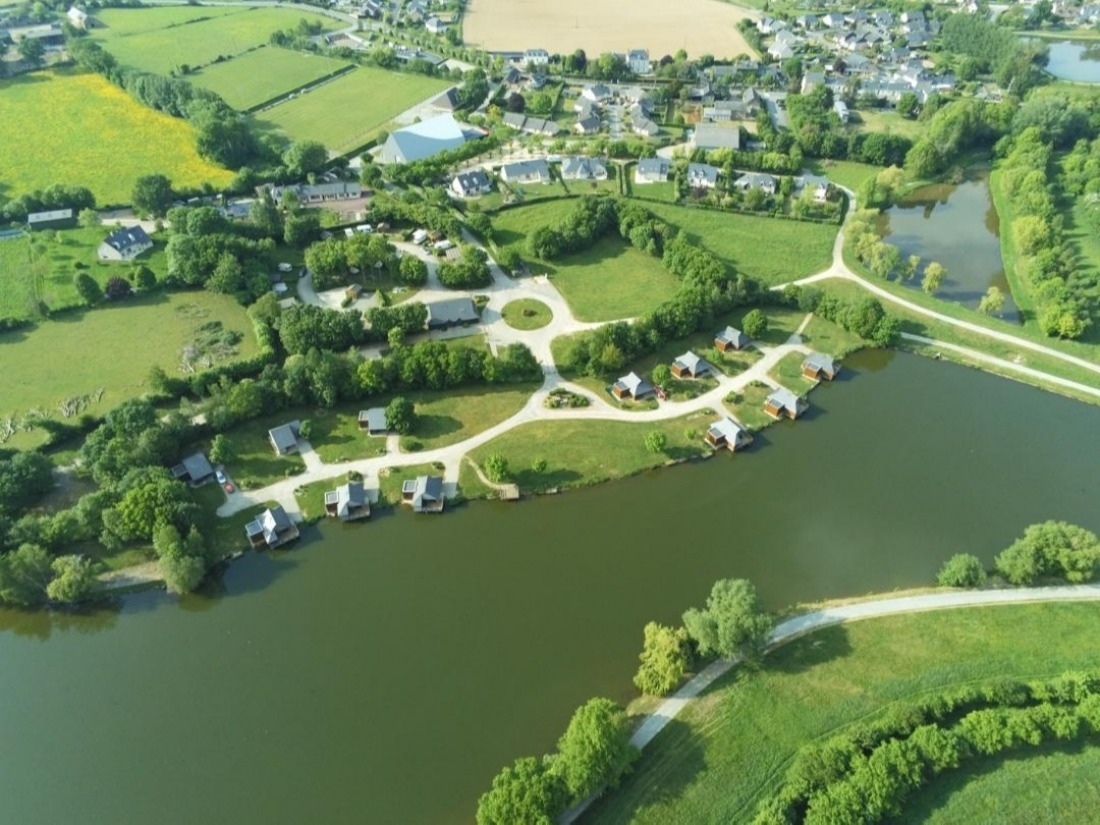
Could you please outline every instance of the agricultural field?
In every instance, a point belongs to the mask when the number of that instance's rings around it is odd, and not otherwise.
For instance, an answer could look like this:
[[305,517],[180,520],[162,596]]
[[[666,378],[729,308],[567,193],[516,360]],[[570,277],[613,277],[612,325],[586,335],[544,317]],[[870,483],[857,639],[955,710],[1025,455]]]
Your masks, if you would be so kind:
[[202,67],[220,58],[228,58],[267,43],[270,35],[276,31],[294,27],[303,19],[319,24],[326,29],[338,28],[338,21],[328,17],[294,10],[273,8],[231,9],[232,13],[212,15],[204,8],[201,17],[210,18],[187,22],[166,16],[167,21],[162,28],[126,31],[136,25],[127,21],[126,15],[146,15],[149,10],[114,10],[106,17],[108,28],[94,30],[93,35],[122,65],[167,76],[179,66]]
[[366,143],[396,116],[410,107],[425,100],[450,85],[447,81],[415,74],[397,73],[371,67],[361,67],[315,89],[254,116],[254,121],[260,129],[277,132],[292,140],[317,140],[334,152],[346,152]]
[[37,72],[0,82],[0,96],[4,103],[4,115],[0,119],[0,146],[4,147],[0,178],[0,194],[11,196],[61,183],[89,187],[101,205],[129,202],[134,179],[144,174],[164,173],[179,187],[196,187],[207,181],[218,187],[226,185],[233,174],[209,163],[197,154],[194,129],[186,122],[147,108],[100,76],[62,71]]
[[769,284],[782,283],[811,275],[828,267],[832,259],[832,249],[838,226],[726,213],[647,202],[645,207],[675,227],[684,230],[691,238],[745,274]]
[[[1100,615],[1092,604],[1068,603],[965,608],[868,620],[811,633],[770,653],[758,672],[735,669],[717,682],[646,748],[635,772],[593,806],[587,820],[602,823],[750,822],[758,803],[776,790],[792,757],[801,746],[844,731],[849,724],[871,722],[898,702],[915,699],[953,686],[1004,679],[1036,680],[1095,666],[1094,646],[1088,643],[1100,629]],[[904,821],[969,822],[1078,822],[1090,819],[1085,816],[1003,818],[1005,798],[998,793],[968,795],[965,788],[947,802],[959,802],[958,816]],[[1015,771],[1018,777],[1060,776],[1067,780],[1058,793],[1064,811],[1094,811],[1094,807],[1076,808],[1076,798],[1095,800],[1094,773],[1052,769],[1038,762],[1032,772]],[[925,799],[962,775],[949,772],[905,805],[908,810],[921,811]],[[999,781],[994,788],[1027,801],[1032,796],[1020,785]],[[1031,809],[1038,814],[1044,810],[1040,799]],[[1077,759],[1094,761],[1087,751]]]
[[73,283],[77,270],[90,274],[102,287],[113,275],[127,277],[136,266],[148,266],[161,280],[167,271],[163,245],[158,245],[132,263],[99,261],[96,254],[97,247],[112,229],[107,226],[101,227],[39,232],[0,242],[0,319],[35,317],[38,313],[39,302],[43,302],[52,313],[82,304]]
[[94,18],[101,25],[92,31],[100,39],[106,41],[132,35],[190,24],[200,21],[241,13],[248,10],[244,7],[233,7],[193,6],[184,5],[138,8],[104,8],[95,11]]
[[[183,347],[209,340],[212,327],[240,336],[233,357],[245,358],[256,354],[257,347],[249,321],[243,308],[230,297],[201,292],[177,293],[158,292],[94,310],[69,312],[29,329],[0,334],[0,372],[5,376],[4,390],[0,399],[0,423],[9,417],[19,418],[33,408],[55,412],[63,401],[85,397],[80,413],[102,414],[125,399],[145,391],[145,381],[152,366],[159,365],[171,375],[178,375]],[[17,437],[5,446],[30,447],[23,441],[39,436],[35,433]]]
[[470,0],[463,21],[463,36],[466,42],[489,51],[514,51],[538,46],[552,53],[570,53],[579,48],[591,55],[612,51],[625,52],[634,48],[647,47],[653,60],[685,48],[693,58],[708,53],[720,58],[754,53],[736,28],[737,22],[748,15],[745,10],[712,0],[682,0],[673,4],[656,0],[603,0],[597,4],[586,0],[560,0],[556,2],[518,3],[513,0]]
[[245,111],[341,70],[350,64],[327,57],[267,46],[234,58],[211,65],[187,78],[193,85],[210,90],[219,95],[234,109]]

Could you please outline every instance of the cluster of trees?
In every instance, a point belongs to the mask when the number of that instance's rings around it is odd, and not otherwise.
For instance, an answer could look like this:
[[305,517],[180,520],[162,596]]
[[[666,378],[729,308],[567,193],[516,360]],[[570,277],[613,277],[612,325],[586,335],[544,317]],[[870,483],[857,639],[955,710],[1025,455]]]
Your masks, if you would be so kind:
[[55,184],[43,190],[36,190],[5,201],[0,195],[0,220],[5,223],[24,220],[28,214],[36,212],[72,208],[75,214],[87,209],[94,209],[97,203],[91,191],[84,187]]
[[1008,681],[954,688],[913,703],[897,705],[875,722],[863,723],[823,743],[806,746],[796,756],[779,791],[760,806],[753,825],[800,823],[811,825],[844,822],[877,823],[900,816],[908,799],[938,776],[975,760],[1022,748],[1071,741],[1100,732],[1100,675],[1086,672],[1071,672],[1050,680],[1033,684]]
[[881,165],[900,164],[912,146],[911,140],[901,136],[880,133],[860,134],[849,134],[833,109],[834,97],[832,90],[821,84],[807,94],[790,94],[787,98],[787,108],[791,125],[791,132],[778,132],[771,124],[767,112],[761,112],[757,119],[757,129],[769,123],[761,135],[770,150],[785,153],[792,153],[795,145],[805,156],[839,159],[848,159]]
[[285,351],[291,355],[301,355],[313,350],[342,351],[362,343],[367,337],[362,315],[358,310],[332,310],[310,304],[295,304],[277,314],[272,326],[278,331],[279,339]]
[[1017,585],[1029,585],[1044,577],[1058,577],[1074,583],[1090,581],[1095,575],[1100,559],[1100,539],[1093,533],[1081,527],[1058,521],[1049,521],[1027,527],[1023,536],[999,554],[995,560],[995,570],[1011,583]]
[[986,572],[979,558],[971,554],[961,553],[953,556],[942,566],[937,576],[937,582],[940,586],[951,587],[978,587],[986,582]]
[[[940,289],[946,277],[946,269],[939,263],[934,261],[927,263],[921,272],[922,259],[914,254],[904,260],[899,248],[886,242],[879,236],[875,223],[878,213],[874,210],[860,210],[853,215],[849,223],[845,242],[860,261],[879,277],[885,279],[893,275],[900,282],[912,280],[921,274],[921,288],[929,294],[933,294]],[[893,190],[878,183],[870,193],[874,197],[882,197]],[[899,170],[893,167],[878,174],[876,181]],[[995,307],[990,303],[989,308],[998,312],[1003,304],[1003,294],[1000,303]]]
[[454,289],[469,289],[487,286],[493,282],[488,260],[488,256],[484,249],[470,244],[463,244],[460,248],[460,258],[454,261],[447,260],[440,263],[438,269],[438,277],[443,286]]
[[477,825],[552,825],[568,806],[607,787],[616,787],[621,778],[630,771],[639,752],[629,742],[630,730],[626,712],[610,699],[594,698],[577,709],[558,743],[557,752],[539,758],[526,757],[505,768],[494,778],[490,790],[480,797],[477,810]]
[[396,249],[383,235],[358,233],[349,238],[329,238],[314,243],[305,250],[305,263],[313,275],[315,289],[322,290],[343,286],[347,283],[350,270],[354,268],[367,275],[381,269],[388,273],[398,271]]
[[[922,135],[905,156],[905,169],[913,181],[931,178],[950,168],[962,152],[981,146],[993,146],[999,138],[1008,133],[1015,110],[1013,102],[989,103],[970,98],[966,98],[939,105],[930,100],[921,113],[920,119],[926,122]],[[969,17],[969,15],[953,15],[952,20],[956,17]]]
[[421,196],[418,192],[408,191],[396,197],[388,195],[378,194],[371,202],[371,217],[377,221],[403,224],[438,232],[451,239],[461,238],[462,224],[453,211],[446,193],[438,189],[429,189]]
[[1001,27],[979,14],[950,14],[942,24],[941,41],[946,50],[976,60],[978,72],[991,72],[1000,86],[1022,99],[1028,90],[1043,82],[1043,69],[1047,61],[1047,50],[1044,45],[1022,40],[1010,29]]
[[35,607],[47,602],[70,603],[86,601],[95,597],[99,590],[99,582],[92,562],[85,557],[74,554],[54,556],[38,545],[24,544],[0,557],[0,602],[23,607]]
[[900,323],[897,317],[887,313],[880,302],[869,295],[850,303],[833,295],[823,293],[811,287],[801,287],[790,291],[788,297],[796,301],[800,311],[813,312],[823,319],[835,323],[850,332],[880,347],[890,347],[897,343],[900,333]]
[[550,260],[588,248],[613,228],[618,226],[617,202],[610,198],[594,196],[587,196],[579,199],[573,209],[556,224],[541,226],[527,236],[526,247],[528,253],[543,260]]

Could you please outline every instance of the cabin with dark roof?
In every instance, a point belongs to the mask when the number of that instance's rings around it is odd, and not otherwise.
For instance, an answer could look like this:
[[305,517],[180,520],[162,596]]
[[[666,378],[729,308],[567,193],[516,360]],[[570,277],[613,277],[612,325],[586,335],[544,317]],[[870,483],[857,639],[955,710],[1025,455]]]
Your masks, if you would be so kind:
[[404,481],[402,487],[402,502],[410,505],[415,513],[439,513],[443,511],[445,498],[443,488],[443,478],[436,476],[421,476]]
[[375,407],[359,411],[358,416],[358,425],[360,430],[366,430],[368,435],[373,436],[383,436],[388,435],[389,429],[387,423],[386,412],[385,408],[379,407]]
[[331,491],[325,492],[324,501],[327,516],[338,518],[342,521],[352,521],[370,518],[371,512],[370,501],[361,481],[353,481],[344,484]]
[[716,335],[714,344],[715,348],[721,352],[725,352],[731,350],[740,350],[748,346],[751,342],[750,337],[745,333],[731,326],[727,326],[724,330],[720,332]]
[[179,463],[171,468],[172,478],[188,483],[197,485],[203,483],[215,475],[214,469],[205,455],[200,452],[184,458]]
[[840,364],[831,357],[822,353],[812,352],[803,361],[801,367],[803,377],[812,380],[819,380],[823,378],[833,380],[839,372]]
[[269,440],[276,454],[280,456],[290,455],[299,451],[298,440],[300,429],[300,421],[296,420],[269,430]]
[[612,385],[611,391],[615,398],[622,400],[626,399],[639,400],[655,394],[655,389],[653,385],[636,374],[633,372],[621,378]]
[[711,373],[711,367],[708,363],[693,352],[689,350],[675,359],[671,364],[671,374],[678,379],[690,378],[695,379],[707,374]]
[[277,505],[260,514],[257,518],[245,526],[246,534],[252,547],[259,549],[274,549],[299,538],[299,530],[281,505]]
[[468,296],[431,302],[426,305],[428,314],[427,325],[430,330],[445,329],[456,326],[465,326],[477,323],[479,319],[477,309],[472,299]]
[[141,225],[127,228],[121,228],[111,233],[98,248],[97,255],[100,260],[127,261],[132,260],[153,247],[153,243]]

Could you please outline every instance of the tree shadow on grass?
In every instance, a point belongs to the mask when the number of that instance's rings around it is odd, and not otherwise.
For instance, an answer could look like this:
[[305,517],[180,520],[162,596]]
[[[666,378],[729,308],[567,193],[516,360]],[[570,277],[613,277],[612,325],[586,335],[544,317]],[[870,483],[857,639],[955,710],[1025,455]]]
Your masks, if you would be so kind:
[[842,624],[817,631],[783,645],[764,659],[763,666],[766,670],[786,673],[798,673],[831,661],[848,656],[852,651],[849,634]]
[[455,433],[462,429],[463,423],[453,416],[429,414],[419,414],[417,420],[412,438],[419,440],[441,437]]

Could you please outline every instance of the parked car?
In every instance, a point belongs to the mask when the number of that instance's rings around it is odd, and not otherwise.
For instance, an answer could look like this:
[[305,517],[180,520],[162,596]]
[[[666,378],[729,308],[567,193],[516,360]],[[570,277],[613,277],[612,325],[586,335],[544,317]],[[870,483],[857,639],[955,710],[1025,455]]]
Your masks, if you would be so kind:
[[223,484],[223,488],[227,494],[232,494],[235,490],[234,485],[228,481]]
[[227,484],[228,480],[225,474],[222,470],[216,470],[215,475],[217,480],[219,484]]

